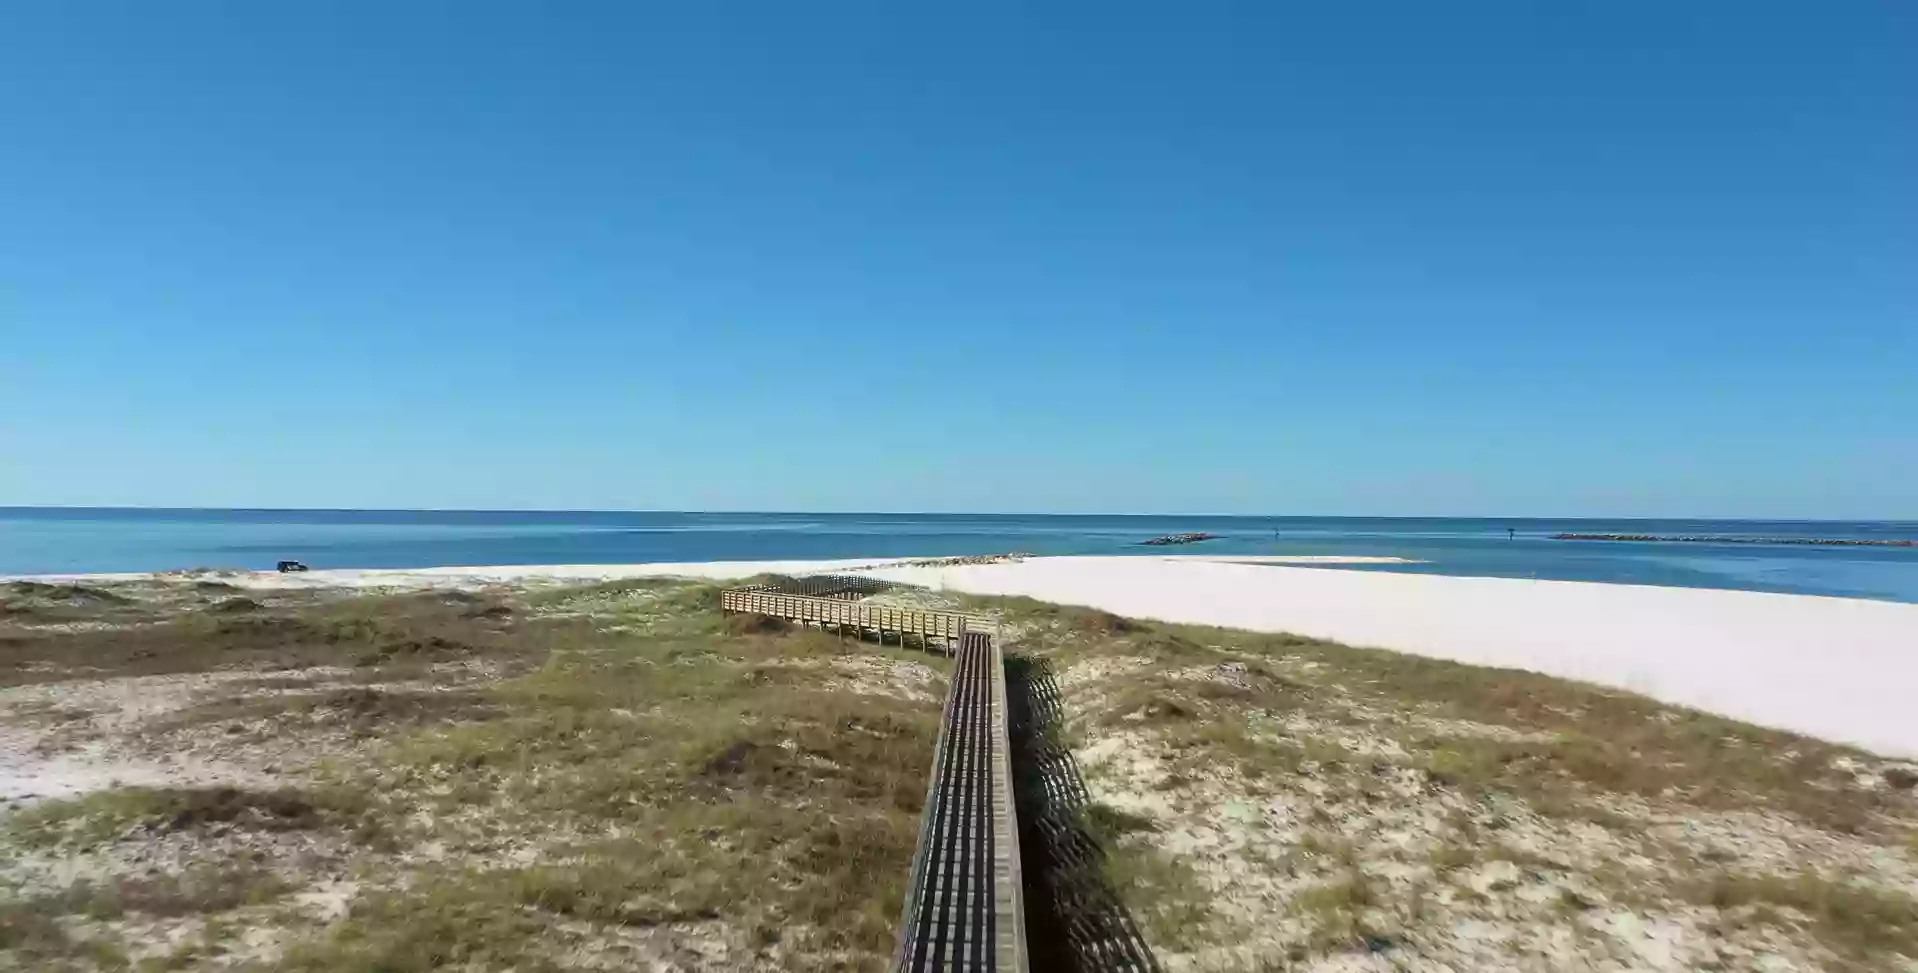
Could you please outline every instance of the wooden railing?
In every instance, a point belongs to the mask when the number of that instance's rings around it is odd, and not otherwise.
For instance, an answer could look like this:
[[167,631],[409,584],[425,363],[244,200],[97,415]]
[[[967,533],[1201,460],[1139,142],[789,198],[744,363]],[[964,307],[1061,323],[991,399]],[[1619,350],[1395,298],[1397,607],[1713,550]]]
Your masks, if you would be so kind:
[[815,625],[863,634],[869,631],[883,642],[888,634],[897,635],[903,644],[906,636],[917,636],[929,647],[938,639],[946,652],[954,649],[969,627],[982,628],[990,624],[983,619],[959,613],[845,601],[836,598],[795,595],[755,587],[724,590],[721,595],[721,611],[752,613],[784,618],[805,625]]
[[895,586],[891,583],[868,577],[853,575],[810,575],[783,579],[774,584],[742,586],[733,590],[748,591],[756,590],[851,601],[889,590]]

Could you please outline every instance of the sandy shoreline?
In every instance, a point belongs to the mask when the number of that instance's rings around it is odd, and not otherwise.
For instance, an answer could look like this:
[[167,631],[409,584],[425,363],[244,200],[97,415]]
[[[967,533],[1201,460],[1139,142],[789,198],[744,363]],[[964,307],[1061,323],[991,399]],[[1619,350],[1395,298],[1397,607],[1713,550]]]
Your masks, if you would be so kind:
[[[725,580],[765,573],[792,574],[871,571],[936,558],[866,558],[845,559],[666,562],[623,564],[452,566],[416,568],[336,568],[284,574],[274,571],[213,570],[193,573],[249,588],[270,589],[321,587],[466,587],[533,582],[577,583],[616,580],[623,578],[669,576]],[[1325,565],[1366,564],[1417,564],[1416,560],[1388,556],[1152,554],[1124,556],[1142,560],[1260,564]],[[46,582],[131,582],[188,575],[162,572],[121,572],[0,575],[0,582],[19,580]]]
[[[724,579],[769,572],[857,571],[900,582],[979,594],[1022,595],[1154,619],[1294,633],[1478,664],[1519,668],[1637,691],[1659,699],[1900,756],[1918,756],[1918,722],[1909,715],[1918,681],[1918,605],[1831,597],[1573,582],[1320,570],[1275,559],[1200,555],[1039,558],[1003,563],[941,567],[901,566],[902,559],[480,567],[222,574],[221,580],[247,587],[419,587],[588,581],[664,575]],[[152,575],[93,575],[89,578],[131,580]],[[1298,564],[1328,563],[1328,559],[1297,559]]]

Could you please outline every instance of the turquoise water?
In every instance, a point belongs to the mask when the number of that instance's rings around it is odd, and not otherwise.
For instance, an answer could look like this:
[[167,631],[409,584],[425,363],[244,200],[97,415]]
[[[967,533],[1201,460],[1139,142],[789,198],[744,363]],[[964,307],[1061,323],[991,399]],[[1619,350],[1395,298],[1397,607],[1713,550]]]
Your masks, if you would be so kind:
[[[1476,518],[1373,518],[1048,515],[197,510],[0,508],[0,574],[166,570],[200,566],[266,569],[282,558],[300,559],[315,567],[387,567],[955,555],[1018,551],[1046,554],[1139,554],[1164,553],[1392,555],[1427,563],[1338,569],[1538,578],[1811,593],[1918,602],[1918,548],[1825,547],[1552,541],[1556,532],[1878,538],[1918,538],[1918,522],[1801,522],[1710,520],[1555,520]],[[1174,549],[1140,548],[1140,540],[1185,530],[1218,533],[1222,539]]]

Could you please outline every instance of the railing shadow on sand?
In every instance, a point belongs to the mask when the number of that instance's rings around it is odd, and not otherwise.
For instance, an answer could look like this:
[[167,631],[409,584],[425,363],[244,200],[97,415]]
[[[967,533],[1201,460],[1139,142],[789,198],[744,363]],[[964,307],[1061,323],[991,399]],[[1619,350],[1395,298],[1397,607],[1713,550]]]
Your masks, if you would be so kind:
[[1105,850],[1083,822],[1092,800],[1070,750],[1057,741],[1064,724],[1060,692],[1049,663],[1041,658],[1008,654],[1005,659],[1008,729],[1014,793],[1017,805],[1027,941],[1031,969],[1075,973],[1163,973],[1133,918],[1104,878]]

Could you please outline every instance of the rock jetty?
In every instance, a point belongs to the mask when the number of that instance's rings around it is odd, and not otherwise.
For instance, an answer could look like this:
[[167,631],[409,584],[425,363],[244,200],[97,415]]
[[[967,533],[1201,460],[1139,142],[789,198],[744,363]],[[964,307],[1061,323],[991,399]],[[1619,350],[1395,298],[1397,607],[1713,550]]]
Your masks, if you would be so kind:
[[1195,543],[1215,539],[1220,535],[1200,532],[1167,535],[1147,540],[1140,543],[1149,546],[1165,546]]
[[1918,540],[1886,538],[1818,538],[1796,537],[1761,537],[1726,535],[1669,535],[1594,533],[1559,533],[1550,536],[1556,540],[1688,543],[1776,545],[1913,547],[1918,547]]
[[899,562],[899,566],[920,567],[944,567],[1000,563],[1021,561],[1034,555],[1024,552],[1012,552],[999,554],[931,558],[910,560]]

